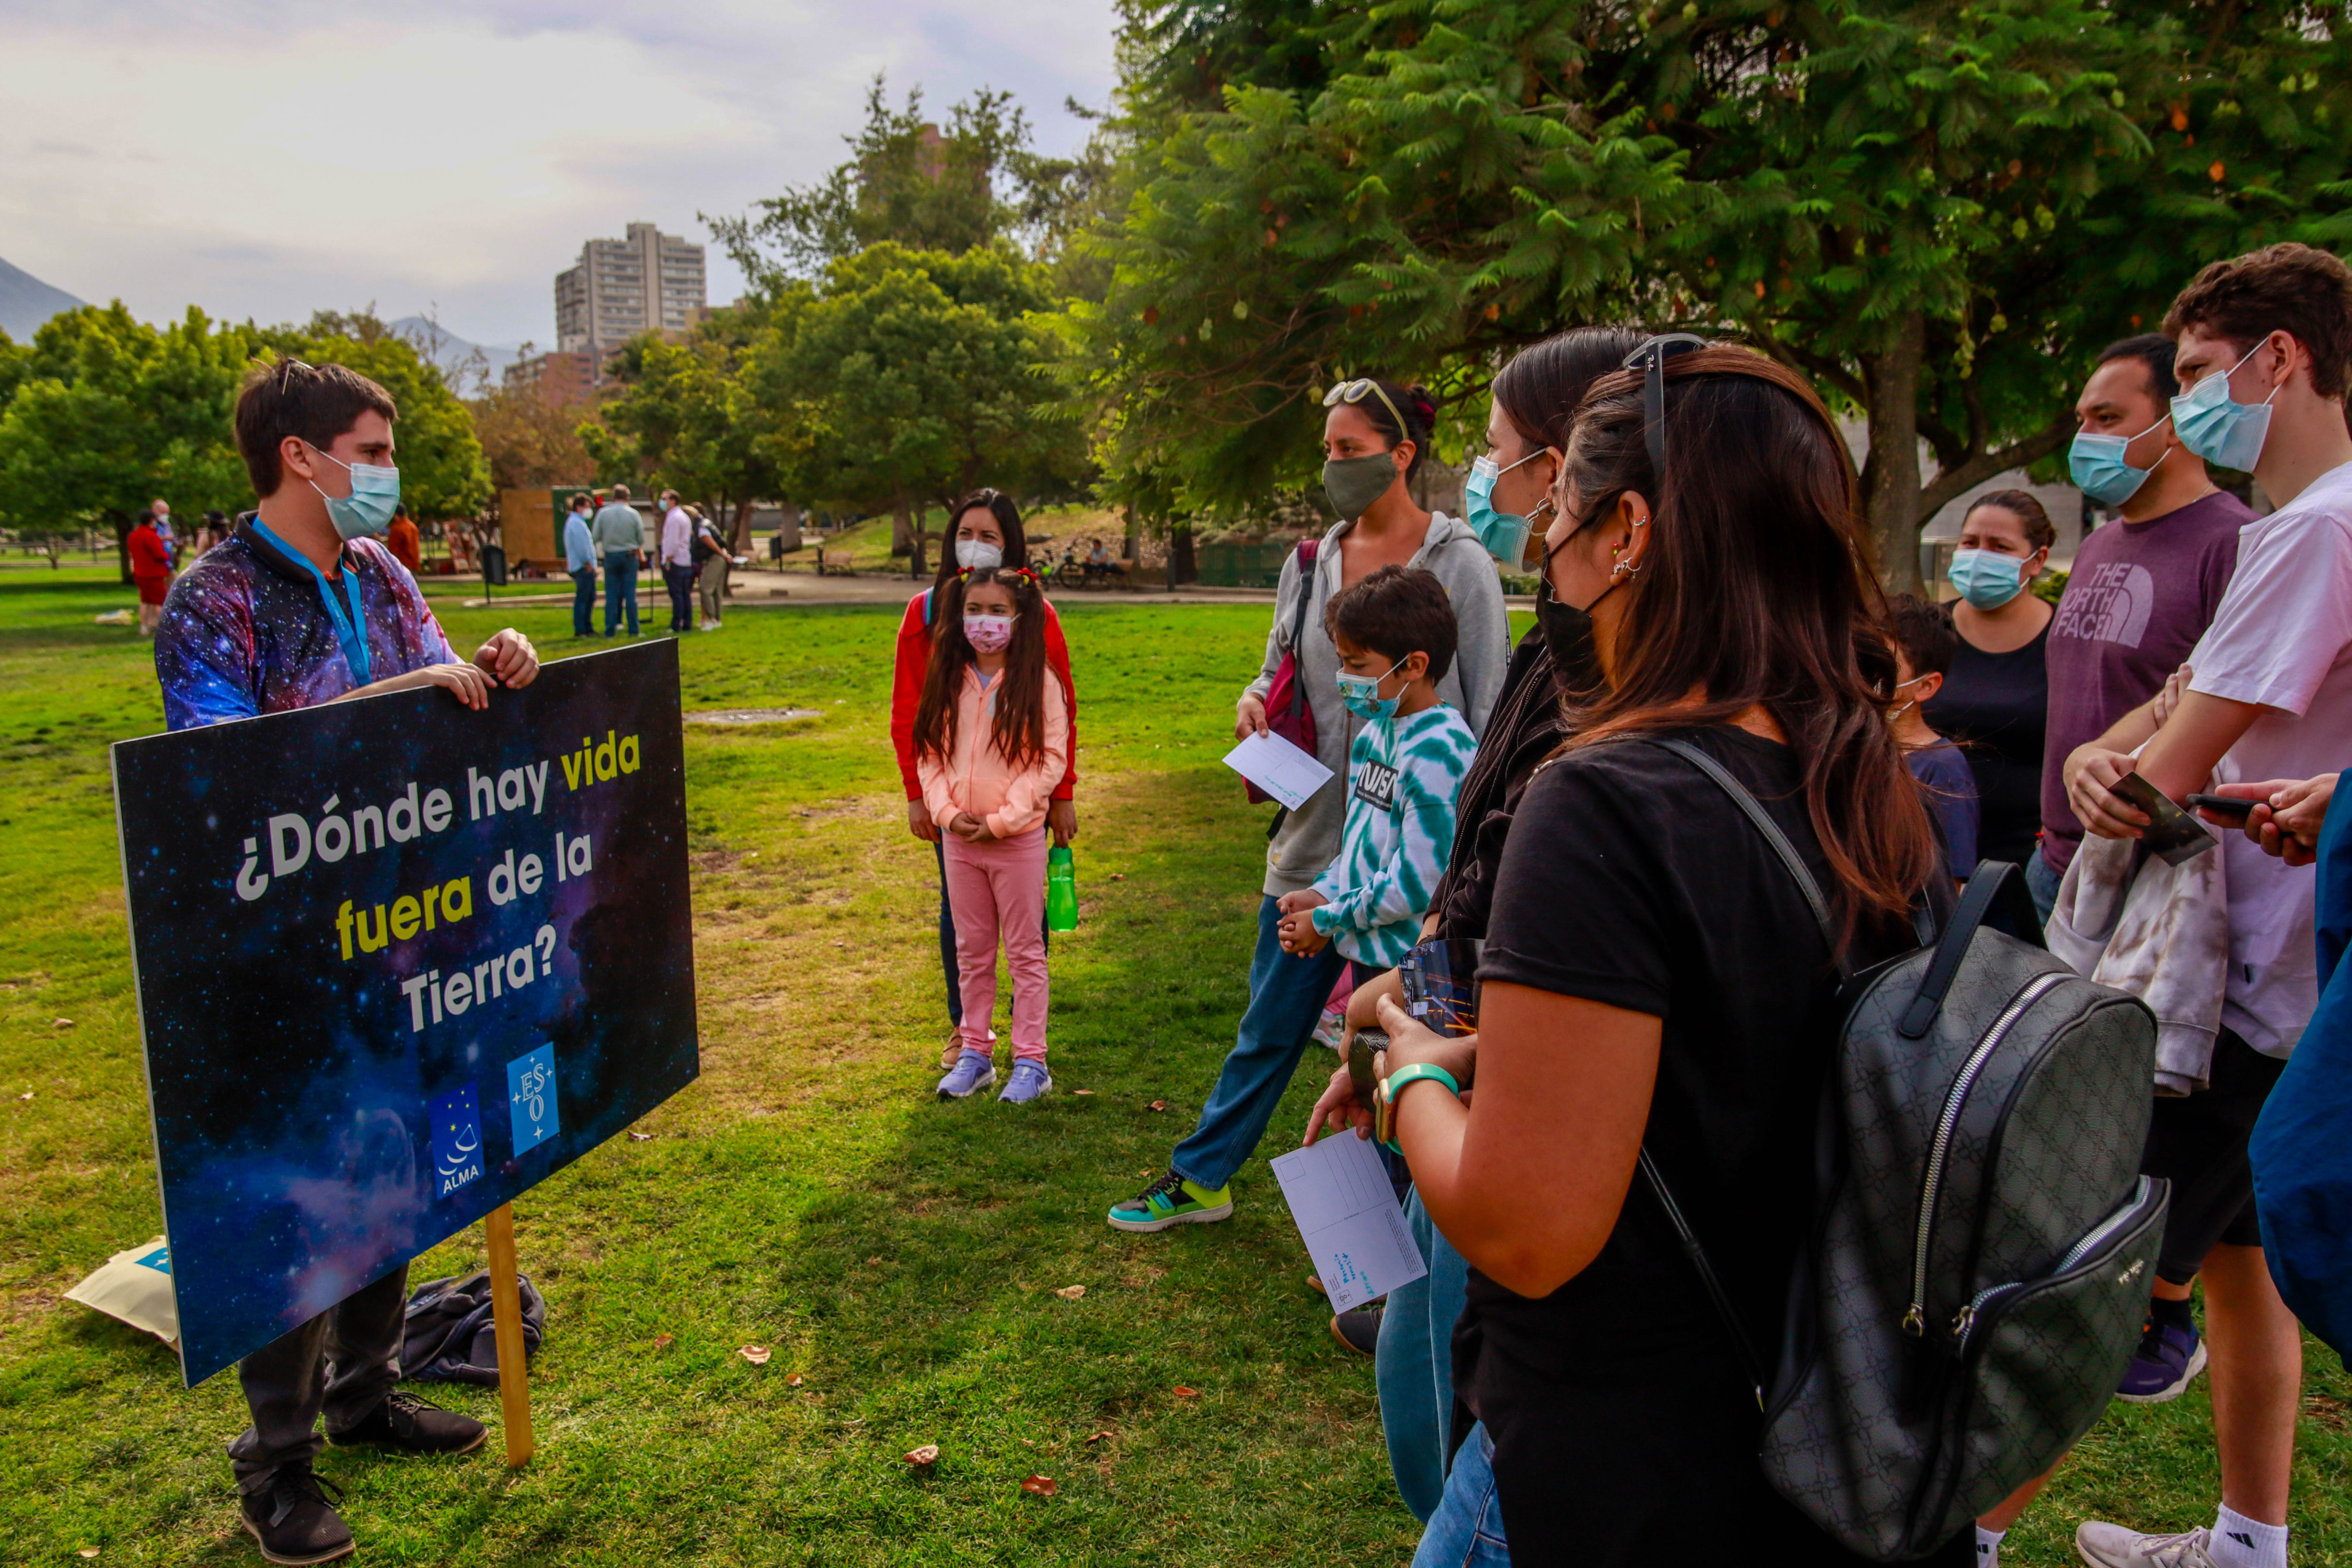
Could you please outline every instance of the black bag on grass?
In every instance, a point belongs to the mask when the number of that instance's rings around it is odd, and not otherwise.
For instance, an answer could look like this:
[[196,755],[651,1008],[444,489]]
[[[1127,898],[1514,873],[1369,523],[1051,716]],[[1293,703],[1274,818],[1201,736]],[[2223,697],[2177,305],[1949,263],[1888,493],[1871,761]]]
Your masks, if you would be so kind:
[[[465,1276],[431,1280],[415,1289],[405,1308],[400,1369],[404,1380],[457,1382],[495,1386],[499,1378],[489,1273],[484,1268]],[[518,1276],[526,1362],[535,1353],[543,1338],[546,1311],[544,1299],[526,1276]]]
[[[1798,1266],[1775,1365],[1763,1366],[1728,1310],[1725,1321],[1755,1370],[1765,1416],[1760,1463],[1773,1487],[1848,1549],[1879,1562],[1922,1557],[2065,1452],[2104,1412],[2141,1332],[2167,1207],[2167,1184],[2138,1174],[2151,1110],[2156,1024],[2138,999],[2082,977],[2046,952],[2017,866],[1980,863],[1941,939],[1850,977],[1841,994],[1842,1024],[1820,1117],[1812,1240]],[[1755,798],[1707,754],[1678,740],[1657,740],[1728,792],[1791,872],[1837,952],[1828,903],[1797,852]],[[1720,1307],[1728,1300],[1645,1152],[1642,1165]],[[2020,939],[1983,924],[2002,895]]]

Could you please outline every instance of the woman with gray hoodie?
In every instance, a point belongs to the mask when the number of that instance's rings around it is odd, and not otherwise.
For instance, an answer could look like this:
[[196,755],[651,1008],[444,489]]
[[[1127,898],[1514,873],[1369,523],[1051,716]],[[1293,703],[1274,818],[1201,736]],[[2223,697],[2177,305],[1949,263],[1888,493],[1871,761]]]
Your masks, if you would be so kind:
[[1458,520],[1422,509],[1408,489],[1428,449],[1435,407],[1423,389],[1365,377],[1339,384],[1326,398],[1324,485],[1339,521],[1309,550],[1302,546],[1285,564],[1262,668],[1238,700],[1236,735],[1266,731],[1265,700],[1284,656],[1290,653],[1315,721],[1318,757],[1333,777],[1280,821],[1270,837],[1247,1011],[1194,1131],[1176,1148],[1168,1172],[1139,1195],[1111,1207],[1106,1218],[1117,1229],[1148,1232],[1230,1217],[1229,1179],[1257,1145],[1299,1061],[1344,961],[1330,945],[1309,956],[1286,953],[1278,941],[1276,900],[1310,886],[1338,858],[1345,816],[1349,748],[1360,725],[1339,699],[1339,653],[1324,626],[1323,607],[1331,597],[1383,565],[1427,569],[1444,583],[1458,626],[1456,657],[1437,687],[1439,697],[1481,733],[1501,688],[1509,655],[1507,612],[1495,563],[1472,529]]

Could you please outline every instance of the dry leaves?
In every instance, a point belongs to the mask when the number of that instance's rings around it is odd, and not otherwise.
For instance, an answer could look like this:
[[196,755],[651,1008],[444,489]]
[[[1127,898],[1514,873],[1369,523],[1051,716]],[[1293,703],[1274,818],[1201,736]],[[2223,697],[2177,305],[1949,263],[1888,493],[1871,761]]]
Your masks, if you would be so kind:
[[1095,1095],[1096,1091],[1085,1089],[1075,1089],[1076,1094],[1081,1096],[1091,1096]]
[[667,1331],[656,1335],[653,1341],[654,1349],[660,1350],[666,1348],[674,1342],[674,1336]]
[[1055,1495],[1057,1489],[1057,1483],[1051,1478],[1040,1475],[1032,1475],[1021,1481],[1022,1489],[1040,1496],[1050,1497]]
[[100,1549],[95,1546],[90,1546],[78,1549],[77,1555],[83,1558],[97,1558],[100,1554]]
[[770,1348],[758,1345],[746,1345],[739,1348],[738,1354],[754,1366],[764,1366],[772,1359],[772,1352]]
[[1110,879],[1114,881],[1124,881],[1124,873],[1112,873]]
[[803,1375],[795,1373],[789,1375],[786,1379],[787,1388],[796,1388],[803,1385],[804,1379]]
[[1152,1111],[1161,1111],[1168,1109],[1169,1102],[1164,1100],[1151,1101],[1149,1108]]
[[[63,1028],[74,1026],[74,1022],[71,1018],[59,1017],[53,1020],[53,1027]],[[95,1549],[91,1549],[91,1554],[95,1554]]]
[[1111,1439],[1115,1434],[1106,1430],[1093,1433],[1085,1439],[1085,1443],[1089,1446]]
[[1191,1398],[1197,1397],[1200,1391],[1194,1388],[1184,1385],[1176,1385],[1171,1392],[1178,1398]]
[[1074,1300],[1083,1298],[1087,1289],[1082,1284],[1075,1284],[1066,1287],[1056,1289],[1053,1293],[1062,1300]]
[[35,1097],[35,1091],[28,1090],[16,1098],[21,1101],[31,1101]]
[[868,1266],[881,1266],[885,1260],[881,1256],[869,1257],[866,1261]]
[[650,1141],[653,1134],[632,1131],[627,1134],[631,1141],[637,1142]]
[[932,1466],[941,1455],[940,1446],[936,1444],[926,1444],[906,1453],[903,1457],[907,1463],[919,1468]]

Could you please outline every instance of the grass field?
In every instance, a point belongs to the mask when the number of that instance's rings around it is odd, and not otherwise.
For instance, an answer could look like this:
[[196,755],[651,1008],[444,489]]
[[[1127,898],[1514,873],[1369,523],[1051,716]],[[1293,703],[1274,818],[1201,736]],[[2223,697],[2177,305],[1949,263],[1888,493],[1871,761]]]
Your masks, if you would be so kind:
[[[1274,1182],[1257,1161],[1238,1176],[1234,1222],[1138,1238],[1103,1227],[1099,1211],[1156,1173],[1205,1095],[1242,1006],[1264,820],[1221,766],[1232,698],[1263,639],[1265,607],[1080,605],[1067,617],[1083,714],[1079,931],[1055,943],[1054,1097],[1025,1111],[930,1098],[942,1028],[929,849],[908,837],[886,734],[892,608],[744,609],[682,649],[687,707],[807,706],[824,715],[793,725],[688,733],[703,1078],[637,1129],[533,1191],[518,1206],[522,1266],[551,1299],[549,1341],[532,1373],[540,1457],[509,1474],[490,1449],[451,1463],[328,1452],[366,1562],[381,1563],[1404,1563],[1418,1532],[1387,1478],[1370,1367],[1333,1345]],[[105,746],[162,727],[146,647],[91,616],[131,600],[101,572],[5,566],[0,583],[0,1561],[206,1563],[257,1561],[237,1524],[223,1445],[245,1421],[233,1374],[184,1392],[172,1357],[152,1341],[59,1299],[90,1267],[159,1229]],[[2115,1409],[2011,1540],[2009,1563],[2060,1564],[2074,1521],[2092,1513],[2173,1529],[2209,1521],[2216,1488],[2203,1384],[2171,1406]],[[2298,1479],[2297,1562],[2349,1564],[2347,1379],[2315,1345]],[[417,1279],[478,1265],[478,1231],[417,1260]],[[552,605],[512,614],[559,657],[569,616]],[[1263,1153],[1294,1138],[1312,1093],[1301,1081]],[[496,1421],[491,1391],[435,1387],[432,1396]],[[455,607],[443,609],[460,643],[507,618]],[[911,1474],[897,1456],[929,1441],[944,1450],[933,1473]],[[1020,1489],[1031,1473],[1056,1479],[1050,1500]],[[774,1347],[764,1368],[735,1355],[748,1342]]]

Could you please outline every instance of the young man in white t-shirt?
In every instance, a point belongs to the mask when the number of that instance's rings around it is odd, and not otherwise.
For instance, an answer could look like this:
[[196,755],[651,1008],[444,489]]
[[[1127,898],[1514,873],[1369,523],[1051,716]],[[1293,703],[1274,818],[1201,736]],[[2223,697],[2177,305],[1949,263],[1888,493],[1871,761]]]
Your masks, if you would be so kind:
[[[2352,435],[2347,428],[2347,377],[2352,377],[2352,270],[2323,250],[2285,243],[2206,268],[2174,302],[2164,329],[2177,342],[2175,428],[2192,451],[2218,466],[2251,470],[2278,510],[2242,528],[2235,574],[2210,626],[2190,654],[2188,689],[2160,727],[2149,704],[2066,759],[2068,800],[2090,834],[2137,837],[2147,820],[2107,788],[2133,768],[2176,801],[2204,788],[2225,759],[2229,776],[2279,791],[2341,763],[2352,735]],[[2301,1374],[2300,1329],[2270,1279],[2254,1220],[2245,1142],[2269,1089],[2316,1005],[2313,881],[2309,871],[2270,855],[2242,833],[2222,837],[2231,932],[2230,965],[2209,1090],[2158,1103],[2147,1168],[2174,1183],[2158,1289],[2179,1292],[2201,1268],[2222,1501],[2215,1526],[2178,1536],[2147,1535],[2095,1521],[2081,1526],[2076,1543],[2087,1562],[2114,1568],[2284,1568],[2289,1479]]]

